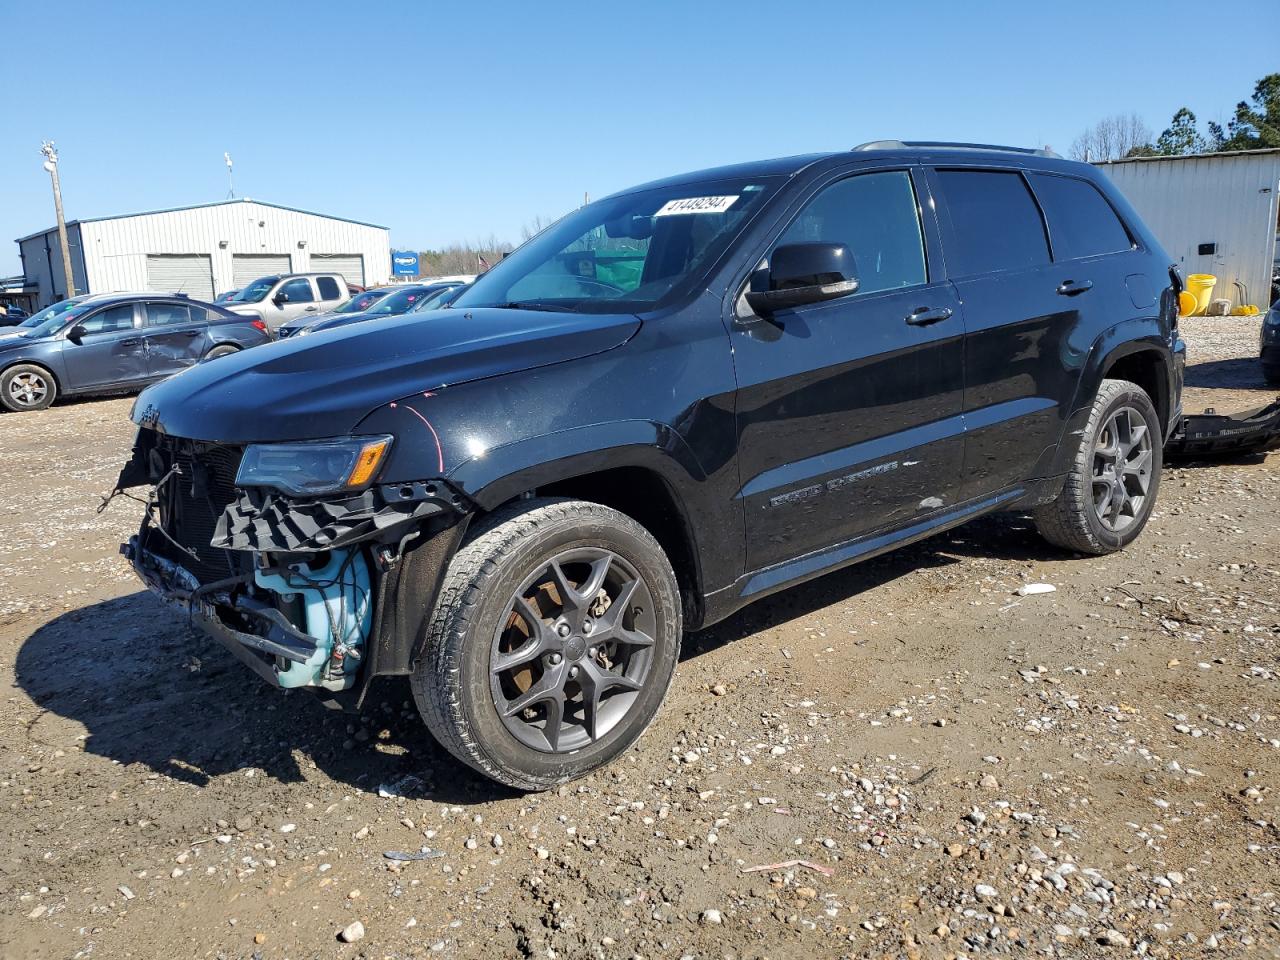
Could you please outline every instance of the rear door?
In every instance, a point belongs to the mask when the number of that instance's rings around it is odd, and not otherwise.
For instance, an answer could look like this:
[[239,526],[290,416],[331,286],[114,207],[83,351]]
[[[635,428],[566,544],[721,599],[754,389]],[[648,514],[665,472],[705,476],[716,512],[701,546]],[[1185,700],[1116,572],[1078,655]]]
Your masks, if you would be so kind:
[[84,317],[77,323],[84,331],[79,343],[68,339],[64,342],[63,355],[69,390],[74,391],[137,383],[148,377],[145,345],[134,303],[130,302],[102,308]]
[[148,376],[155,378],[171,375],[198,363],[209,347],[207,311],[201,305],[170,301],[151,301],[143,304],[143,334],[146,344]]
[[1022,170],[984,167],[939,168],[931,172],[939,205],[948,272],[963,304],[965,325],[965,415],[967,439],[964,461],[965,498],[979,497],[1016,486],[1036,476],[1055,449],[1076,383],[1072,370],[1089,346],[1071,340],[1080,308],[1090,302],[1087,288],[1058,290],[1065,278],[1051,261],[1045,221]]
[[336,276],[322,275],[314,278],[317,294],[319,298],[319,312],[327,312],[334,309],[349,298],[349,294],[344,283]]
[[897,526],[952,505],[962,463],[963,324],[954,290],[932,263],[938,240],[924,181],[907,168],[868,170],[839,173],[821,183],[763,253],[783,244],[820,241],[845,243],[854,255],[860,287],[855,295],[780,312],[766,320],[738,311],[731,332],[738,383],[739,460],[747,537],[747,569],[760,569],[885,528]]

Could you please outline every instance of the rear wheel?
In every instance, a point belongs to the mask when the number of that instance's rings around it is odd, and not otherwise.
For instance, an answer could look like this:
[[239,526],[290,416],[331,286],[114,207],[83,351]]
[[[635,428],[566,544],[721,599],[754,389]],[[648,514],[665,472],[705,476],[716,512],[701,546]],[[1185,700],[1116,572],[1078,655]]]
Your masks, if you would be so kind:
[[204,360],[209,361],[221,357],[232,355],[240,352],[239,348],[225,344],[213,347],[205,356]]
[[662,549],[648,532],[628,516],[597,504],[570,500],[530,500],[496,513],[473,533],[450,563],[430,626],[425,651],[413,670],[412,685],[417,703],[431,732],[454,756],[495,780],[520,789],[543,789],[584,775],[616,758],[640,736],[654,718],[672,678],[682,633],[676,578]]
[[1158,416],[1149,396],[1137,384],[1121,380],[1105,380],[1098,392],[1078,450],[1061,493],[1051,502],[1036,509],[1033,515],[1039,532],[1051,543],[1078,552],[1099,555],[1121,550],[1139,536],[1153,509],[1161,477],[1163,441]]
[[24,412],[44,409],[51,405],[57,395],[57,384],[49,371],[35,364],[20,364],[9,368],[0,375],[0,403],[7,409],[14,412]]

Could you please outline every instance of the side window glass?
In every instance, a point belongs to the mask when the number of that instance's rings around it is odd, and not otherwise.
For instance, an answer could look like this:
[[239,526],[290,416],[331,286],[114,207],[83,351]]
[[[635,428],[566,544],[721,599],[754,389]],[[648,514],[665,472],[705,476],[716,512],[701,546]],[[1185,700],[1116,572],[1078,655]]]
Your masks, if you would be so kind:
[[133,315],[134,309],[132,303],[104,309],[80,322],[88,334],[108,333],[133,328]]
[[813,198],[790,225],[775,246],[808,242],[840,242],[846,245],[854,256],[859,284],[858,295],[925,284],[927,276],[923,238],[917,202],[909,174],[904,170],[852,176],[830,185]]
[[300,303],[313,302],[315,298],[309,280],[305,278],[297,278],[288,282],[281,288],[280,292],[286,294],[290,303]]
[[1133,241],[1111,206],[1095,186],[1081,179],[1036,173],[1032,178],[1034,190],[1045,212],[1055,259],[1059,261],[1129,250]]
[[165,303],[148,303],[146,309],[148,326],[162,326],[188,323],[191,318],[188,305]]
[[322,300],[337,300],[340,296],[339,285],[333,277],[326,276],[322,276],[317,279],[317,284],[320,296]]
[[1016,172],[969,170],[939,170],[938,175],[953,228],[956,250],[946,250],[949,272],[955,277],[1017,269],[1049,263],[1049,251],[1041,214],[1021,174]]

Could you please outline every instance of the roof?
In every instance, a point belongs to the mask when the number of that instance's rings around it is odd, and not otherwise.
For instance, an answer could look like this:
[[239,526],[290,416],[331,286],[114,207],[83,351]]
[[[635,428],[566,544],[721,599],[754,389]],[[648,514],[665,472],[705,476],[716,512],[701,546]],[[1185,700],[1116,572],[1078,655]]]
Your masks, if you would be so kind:
[[948,157],[968,161],[1006,162],[1015,161],[1023,165],[1053,168],[1076,165],[1075,161],[1066,160],[1047,150],[980,144],[926,141],[879,140],[862,144],[847,151],[807,154],[729,165],[680,174],[628,188],[615,195],[692,183],[734,179],[753,179],[769,177],[791,177],[814,165],[856,159],[912,159]]
[[1280,148],[1262,148],[1264,149],[1237,151],[1225,151],[1190,154],[1129,157],[1112,160],[1093,162],[1098,166],[1132,163],[1160,162],[1186,160],[1194,160],[1218,158],[1239,158],[1265,155],[1280,154]]
[[[254,199],[246,197],[200,204],[144,211],[120,215],[85,218],[81,218],[67,222],[67,227],[88,223],[123,219],[223,206],[241,203],[253,203],[261,206],[369,227],[385,230],[390,229],[385,226],[357,220],[329,215]],[[17,239],[18,243],[56,231],[56,226],[35,232]]]

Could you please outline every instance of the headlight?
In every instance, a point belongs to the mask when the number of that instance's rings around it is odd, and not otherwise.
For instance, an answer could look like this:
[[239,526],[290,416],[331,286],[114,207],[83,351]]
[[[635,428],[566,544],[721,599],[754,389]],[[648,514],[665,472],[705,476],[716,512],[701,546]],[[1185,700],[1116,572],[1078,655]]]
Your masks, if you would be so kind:
[[393,438],[385,435],[290,443],[252,445],[247,448],[237,474],[236,486],[259,486],[272,487],[285,493],[302,496],[315,496],[362,489],[372,480],[390,449]]

